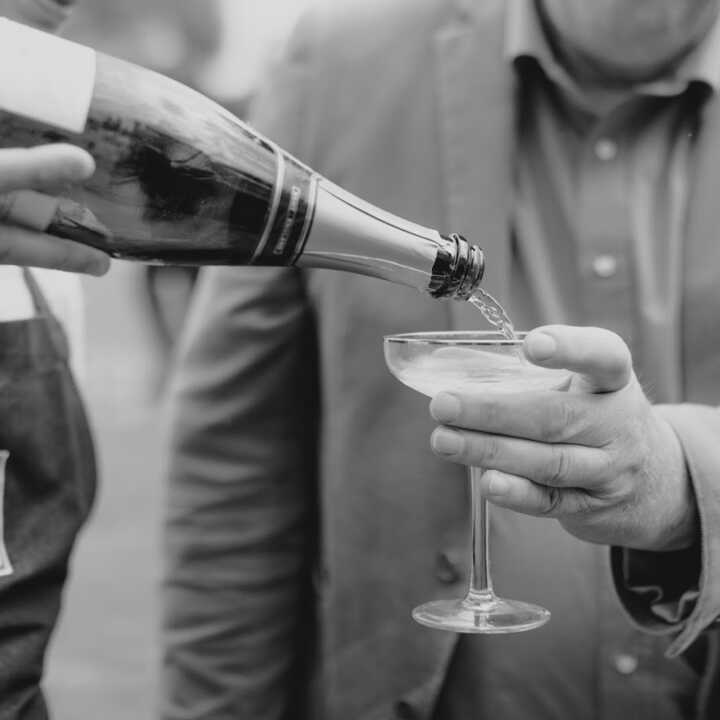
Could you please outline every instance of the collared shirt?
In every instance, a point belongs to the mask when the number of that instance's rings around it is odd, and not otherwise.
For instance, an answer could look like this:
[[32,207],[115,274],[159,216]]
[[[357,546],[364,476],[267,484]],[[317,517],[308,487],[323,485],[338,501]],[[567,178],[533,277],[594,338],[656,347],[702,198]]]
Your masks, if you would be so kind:
[[[614,330],[627,341],[633,353],[638,374],[654,402],[672,402],[681,399],[679,334],[677,324],[680,303],[681,252],[693,160],[693,139],[698,130],[698,106],[720,86],[720,25],[664,80],[639,85],[612,111],[602,115],[583,91],[556,60],[548,44],[531,0],[516,0],[510,4],[507,51],[509,61],[516,63],[522,87],[519,115],[517,177],[516,238],[535,296],[543,300],[538,316],[528,321],[594,324]],[[551,267],[534,268],[541,257],[562,258]]]
[[[671,76],[635,87],[608,113],[560,65],[547,41],[533,0],[509,0],[507,46],[508,62],[514,64],[520,84],[515,174],[513,294],[507,305],[517,328],[549,323],[599,325],[621,334],[632,350],[638,375],[654,402],[676,402],[682,398],[679,327],[681,262],[699,107],[720,85],[720,27],[717,23],[700,45],[677,66]],[[607,550],[562,538],[560,527],[557,535],[545,529],[545,552],[564,559],[568,571],[555,587],[539,588],[532,599],[553,609],[553,625],[563,624],[571,641],[564,644],[543,628],[524,637],[461,638],[435,717],[439,720],[491,717],[565,720],[627,717],[678,720],[691,718],[699,679],[684,661],[663,658],[665,641],[632,630],[607,582]],[[537,536],[536,520],[493,509],[493,573],[501,595],[514,597],[518,573],[533,578],[534,563],[542,561],[530,545]],[[595,698],[594,707],[587,707],[587,697]]]

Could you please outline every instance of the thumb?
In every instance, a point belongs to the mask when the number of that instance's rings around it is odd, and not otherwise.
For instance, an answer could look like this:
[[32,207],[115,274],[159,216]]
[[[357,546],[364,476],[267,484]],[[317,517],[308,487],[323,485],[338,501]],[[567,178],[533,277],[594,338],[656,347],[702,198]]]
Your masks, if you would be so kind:
[[538,328],[528,333],[524,343],[524,353],[531,362],[544,367],[568,369],[580,375],[581,383],[584,390],[597,393],[617,391],[626,386],[632,377],[632,357],[626,344],[616,333],[600,328],[555,325]]

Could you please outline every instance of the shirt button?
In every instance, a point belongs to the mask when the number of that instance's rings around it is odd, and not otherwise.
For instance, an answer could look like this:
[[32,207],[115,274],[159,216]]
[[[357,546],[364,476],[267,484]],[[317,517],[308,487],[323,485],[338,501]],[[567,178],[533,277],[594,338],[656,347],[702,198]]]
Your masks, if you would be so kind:
[[610,254],[602,254],[595,257],[592,261],[592,271],[596,277],[606,279],[612,277],[616,274],[618,267],[618,262],[616,257]]
[[602,138],[597,140],[594,146],[594,154],[599,160],[608,161],[615,159],[618,153],[618,144],[612,140],[606,138]]
[[613,664],[616,670],[619,674],[627,676],[632,674],[637,670],[639,663],[638,658],[632,655],[623,653],[619,653],[613,657]]

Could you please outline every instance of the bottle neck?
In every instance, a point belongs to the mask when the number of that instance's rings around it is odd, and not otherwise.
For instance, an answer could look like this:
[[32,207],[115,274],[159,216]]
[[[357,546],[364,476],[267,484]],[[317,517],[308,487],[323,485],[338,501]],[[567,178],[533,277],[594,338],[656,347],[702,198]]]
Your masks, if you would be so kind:
[[448,237],[442,238],[446,243],[438,254],[432,275],[433,281],[429,291],[436,298],[451,298],[461,300],[467,300],[472,296],[484,277],[485,263],[484,253],[477,245],[470,245],[462,235],[452,234]]
[[303,251],[296,264],[301,267],[320,267],[376,277],[395,283],[413,287],[439,298],[467,299],[479,284],[484,273],[484,255],[481,249],[471,245],[459,235],[442,236],[437,231],[408,221],[379,209],[324,179],[319,178],[312,226]]

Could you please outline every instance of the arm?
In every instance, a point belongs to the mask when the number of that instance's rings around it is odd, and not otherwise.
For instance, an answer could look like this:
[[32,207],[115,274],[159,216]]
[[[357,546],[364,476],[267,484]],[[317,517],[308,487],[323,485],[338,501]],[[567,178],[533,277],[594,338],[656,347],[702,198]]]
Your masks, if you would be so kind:
[[685,651],[705,629],[717,625],[720,607],[720,409],[708,406],[682,404],[656,406],[656,410],[673,429],[680,442],[697,506],[699,519],[696,541],[691,548],[675,553],[640,553],[617,547],[612,550],[613,573],[621,600],[631,616],[643,629],[660,634],[678,634],[670,652],[676,654]]

